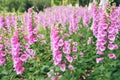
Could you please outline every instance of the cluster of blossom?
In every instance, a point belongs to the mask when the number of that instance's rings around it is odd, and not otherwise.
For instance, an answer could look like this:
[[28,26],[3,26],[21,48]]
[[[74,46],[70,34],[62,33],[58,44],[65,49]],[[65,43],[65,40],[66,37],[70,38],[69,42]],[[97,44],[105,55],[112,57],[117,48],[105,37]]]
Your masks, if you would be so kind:
[[0,28],[7,28],[9,31],[13,25],[15,27],[17,24],[17,17],[14,15],[8,15],[6,16],[5,17],[5,18],[1,16],[0,19]]
[[[60,35],[60,29],[57,27],[51,27],[51,32],[50,36],[51,42],[51,47],[53,54],[53,56],[54,64],[60,67],[61,71],[65,72],[63,71],[65,71],[67,67],[67,63],[70,63],[68,65],[68,69],[71,70],[75,69],[74,68],[72,64],[73,62],[73,61],[77,59],[77,55],[73,55],[72,53],[76,53],[78,51],[77,48],[77,44],[79,43],[75,42],[72,42],[71,39],[67,40],[64,40],[65,37],[69,37],[69,34],[66,34],[66,33],[61,36]],[[81,58],[83,55],[82,51],[80,54]]]
[[44,29],[49,28],[55,24],[62,24],[60,25],[65,26],[69,24],[69,33],[71,34],[76,33],[76,32],[78,28],[78,24],[81,18],[83,20],[83,24],[86,26],[88,26],[88,25],[90,21],[91,15],[90,10],[87,9],[87,6],[86,8],[82,7],[64,6],[56,6],[54,7],[48,8],[43,11],[45,12],[39,12],[36,17],[37,21],[35,22],[37,22],[37,26],[43,26]]
[[5,26],[5,22],[3,17],[0,17],[0,28],[3,28]]
[[5,49],[4,51],[5,47],[2,43],[3,38],[1,36],[0,38],[0,44],[1,42],[0,47],[0,65],[4,65],[6,60],[5,55],[6,57],[6,53]]
[[33,24],[33,20],[32,15],[33,17],[32,13],[33,14],[31,7],[29,10],[28,8],[28,13],[25,15],[24,20],[26,24],[27,28],[28,36],[27,40],[28,39],[29,44],[32,44],[37,41],[34,34]]
[[13,60],[14,68],[17,73],[18,74],[22,74],[25,68],[23,67],[23,63],[21,59],[21,56],[23,53],[19,51],[21,50],[19,40],[18,31],[17,29],[14,33],[14,34],[11,39],[11,55]]
[[[30,46],[27,42],[26,44],[20,43],[19,35],[18,31],[19,33],[19,30],[15,30],[14,34],[11,39],[11,50],[10,54],[11,54],[13,60],[14,66],[13,66],[15,71],[16,71],[17,74],[22,74],[25,69],[23,66],[23,62],[24,64],[27,60],[27,59],[31,58],[32,60],[35,56],[35,54],[33,50],[34,49],[30,49]],[[24,49],[22,49],[23,46]]]
[[[105,11],[100,8],[97,9],[96,5],[94,8],[93,17],[93,32],[96,38],[97,38],[96,47],[97,45],[96,49],[98,50],[97,53],[97,54],[101,55],[105,53],[103,52],[107,49],[111,50],[115,50],[118,49],[118,45],[116,44],[115,43],[116,35],[118,34],[119,30],[119,23],[120,21],[118,21],[119,14],[117,13],[118,11],[119,10],[115,11],[115,7],[113,5],[110,12],[110,13],[105,12]],[[113,53],[108,53],[108,57],[114,59],[116,59],[116,55]],[[102,57],[98,58],[96,60],[97,64],[98,63],[104,60],[104,58]],[[99,20],[98,18],[97,20],[96,16],[98,17],[100,16]]]

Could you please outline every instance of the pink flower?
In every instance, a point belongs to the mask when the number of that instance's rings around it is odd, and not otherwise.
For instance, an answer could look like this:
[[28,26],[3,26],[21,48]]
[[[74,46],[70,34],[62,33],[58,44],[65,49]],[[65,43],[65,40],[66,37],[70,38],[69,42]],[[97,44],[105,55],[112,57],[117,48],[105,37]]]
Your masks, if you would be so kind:
[[82,52],[80,52],[80,56],[83,57],[84,55],[84,53]]
[[37,36],[39,39],[42,38],[46,37],[42,34],[38,34]]
[[74,54],[73,59],[77,59],[77,55],[75,55]]
[[66,58],[71,64],[73,60],[73,58],[72,57],[67,55]]
[[101,51],[97,51],[97,54],[100,55],[105,54]]
[[42,40],[41,43],[42,44],[46,44],[46,40]]
[[51,80],[55,80],[55,77],[52,77]]
[[6,56],[6,52],[4,51],[0,51],[0,55],[2,56]]
[[24,62],[26,62],[27,58],[28,60],[28,55],[27,54],[23,54],[20,56],[20,60]]
[[76,42],[71,43],[74,45],[72,46],[77,46],[79,44]]
[[61,64],[60,68],[62,72],[63,71],[64,72],[66,68],[66,64]]
[[100,41],[101,45],[104,45],[108,42],[104,39],[103,39]]
[[22,74],[25,69],[24,67],[20,67],[16,68],[17,75],[18,74]]
[[1,65],[5,64],[6,59],[4,58],[0,58],[0,65]]
[[25,44],[24,46],[27,50],[30,46],[29,44]]
[[108,44],[108,49],[113,50],[114,48],[114,44]]
[[101,31],[100,35],[102,36],[106,36],[107,34],[107,32],[105,31]]
[[52,77],[51,76],[50,72],[47,73],[48,77]]
[[99,50],[101,51],[105,51],[106,47],[102,45],[100,45]]
[[68,69],[73,70],[75,68],[70,64],[68,67]]
[[110,34],[114,32],[114,28],[113,27],[109,27],[107,30],[109,34],[110,32]]
[[55,52],[55,54],[53,58],[54,60],[54,64],[57,65],[61,63],[62,58],[62,54],[60,53]]
[[114,41],[115,39],[115,35],[108,35],[108,39],[111,41]]
[[69,37],[70,35],[66,33],[64,35],[65,37]]
[[108,57],[111,59],[116,59],[116,56],[113,52],[112,54],[108,54]]
[[92,38],[91,40],[90,36],[87,42],[88,45],[92,43]]
[[114,44],[114,49],[117,50],[118,49],[118,45],[116,44]]
[[103,61],[105,59],[103,58],[96,58],[96,63],[99,63]]
[[63,39],[60,39],[58,43],[59,46],[63,46],[64,44],[64,43]]
[[77,48],[74,47],[72,50],[73,52],[77,52]]

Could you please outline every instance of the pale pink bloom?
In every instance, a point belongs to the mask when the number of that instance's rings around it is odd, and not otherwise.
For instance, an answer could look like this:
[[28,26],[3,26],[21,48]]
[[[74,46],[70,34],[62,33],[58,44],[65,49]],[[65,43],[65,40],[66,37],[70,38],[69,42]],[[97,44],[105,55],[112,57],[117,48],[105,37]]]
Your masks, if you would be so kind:
[[102,36],[106,36],[107,34],[107,32],[105,31],[101,31],[100,35]]
[[111,59],[116,59],[116,56],[113,52],[112,54],[108,54],[108,57]]
[[40,40],[40,38],[44,38],[46,37],[42,34],[38,34],[37,36]]
[[63,39],[60,39],[58,43],[58,46],[63,46],[64,44],[64,43]]
[[90,37],[87,42],[88,45],[92,43],[92,39]]
[[6,56],[6,52],[4,51],[0,51],[0,55],[2,56]]
[[51,80],[55,80],[55,77],[52,77]]
[[63,73],[66,69],[66,64],[61,64],[60,67],[61,71],[63,71]]
[[101,51],[97,51],[97,54],[100,55],[105,54]]
[[0,44],[0,50],[2,50],[3,46],[3,44]]
[[77,52],[77,48],[73,47],[72,51],[75,52]]
[[114,41],[115,39],[115,35],[108,35],[108,39],[111,41]]
[[118,45],[116,44],[114,44],[114,49],[117,50],[118,49]]
[[114,48],[114,44],[108,44],[108,49],[113,50]]
[[65,37],[69,37],[70,35],[66,33],[64,35]]
[[73,59],[77,59],[77,55],[75,55],[74,54]]
[[79,44],[76,42],[71,43],[74,45],[72,46],[77,46]]
[[75,68],[70,64],[68,67],[68,69],[73,70]]
[[48,77],[52,77],[51,76],[50,72],[47,73]]
[[80,52],[80,56],[83,57],[84,55],[84,53],[82,52]]
[[28,58],[28,55],[27,54],[23,54],[20,56],[20,60],[24,62],[26,62]]
[[0,65],[6,64],[5,63],[6,59],[1,57],[0,60]]
[[31,49],[26,49],[26,52],[30,54],[31,55],[35,52]]
[[100,45],[99,48],[100,51],[105,51],[106,49],[106,47],[102,45]]
[[53,53],[56,54],[53,58],[54,60],[54,64],[57,65],[61,63],[62,58],[62,54]]
[[105,59],[103,58],[96,58],[96,63],[99,63],[103,61]]
[[24,48],[25,47],[27,49],[31,46],[29,44],[25,44]]
[[107,30],[108,33],[114,33],[114,28],[113,27],[109,27]]
[[104,39],[100,41],[101,45],[104,45],[108,42]]
[[70,47],[63,46],[63,48],[62,49],[65,54],[71,54]]
[[68,61],[68,62],[72,63],[73,59],[71,56],[67,55],[66,58]]
[[46,40],[41,40],[41,44],[46,44]]
[[57,54],[55,57],[55,58],[57,61],[61,61],[62,59],[62,54]]
[[16,69],[17,74],[22,74],[25,69],[24,67],[20,67],[20,66],[17,68]]

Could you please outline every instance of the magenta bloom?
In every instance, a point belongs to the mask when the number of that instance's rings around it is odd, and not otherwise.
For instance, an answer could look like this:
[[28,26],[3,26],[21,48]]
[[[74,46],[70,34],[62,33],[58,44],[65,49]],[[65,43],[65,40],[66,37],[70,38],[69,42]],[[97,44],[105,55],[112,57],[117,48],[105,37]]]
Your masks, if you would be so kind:
[[75,55],[74,54],[73,59],[77,59],[77,55]]
[[112,54],[108,54],[108,57],[111,59],[116,59],[116,56],[113,52]]
[[91,40],[90,36],[87,42],[88,45],[92,43],[92,38]]
[[1,57],[0,60],[0,65],[6,64],[5,63],[6,59]]
[[67,55],[66,58],[68,61],[68,62],[72,63],[73,59],[72,57]]
[[83,57],[84,55],[84,53],[82,52],[80,52],[80,56]]
[[97,54],[100,55],[105,54],[101,51],[97,51]]
[[63,73],[66,69],[66,64],[61,64],[60,68],[62,72],[63,70]]
[[71,43],[74,45],[72,46],[77,46],[79,44],[76,42]]
[[114,48],[114,44],[108,44],[108,49],[113,50]]
[[6,52],[4,51],[0,51],[0,54],[2,57],[6,56]]
[[75,68],[70,64],[68,67],[68,69],[73,70]]
[[73,52],[77,52],[77,48],[74,47],[73,50]]
[[28,58],[28,55],[26,54],[22,54],[20,57],[21,61],[26,62]]

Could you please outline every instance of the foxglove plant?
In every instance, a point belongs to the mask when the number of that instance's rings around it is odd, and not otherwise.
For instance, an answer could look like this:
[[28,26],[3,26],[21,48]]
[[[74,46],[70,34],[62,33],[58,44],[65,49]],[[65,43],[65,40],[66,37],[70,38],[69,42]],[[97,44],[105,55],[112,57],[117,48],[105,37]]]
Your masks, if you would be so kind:
[[19,50],[21,50],[19,41],[18,30],[15,30],[14,34],[11,39],[11,48],[12,46],[11,54],[13,61],[14,66],[13,66],[15,71],[16,71],[17,74],[22,74],[25,69],[23,66],[23,63],[21,59],[20,60],[20,55],[22,55],[21,51]]
[[26,14],[24,19],[27,27],[28,36],[28,40],[29,44],[33,44],[35,41],[35,37],[33,31],[33,27],[32,14],[32,9],[30,9],[32,8],[28,9],[28,13]]

